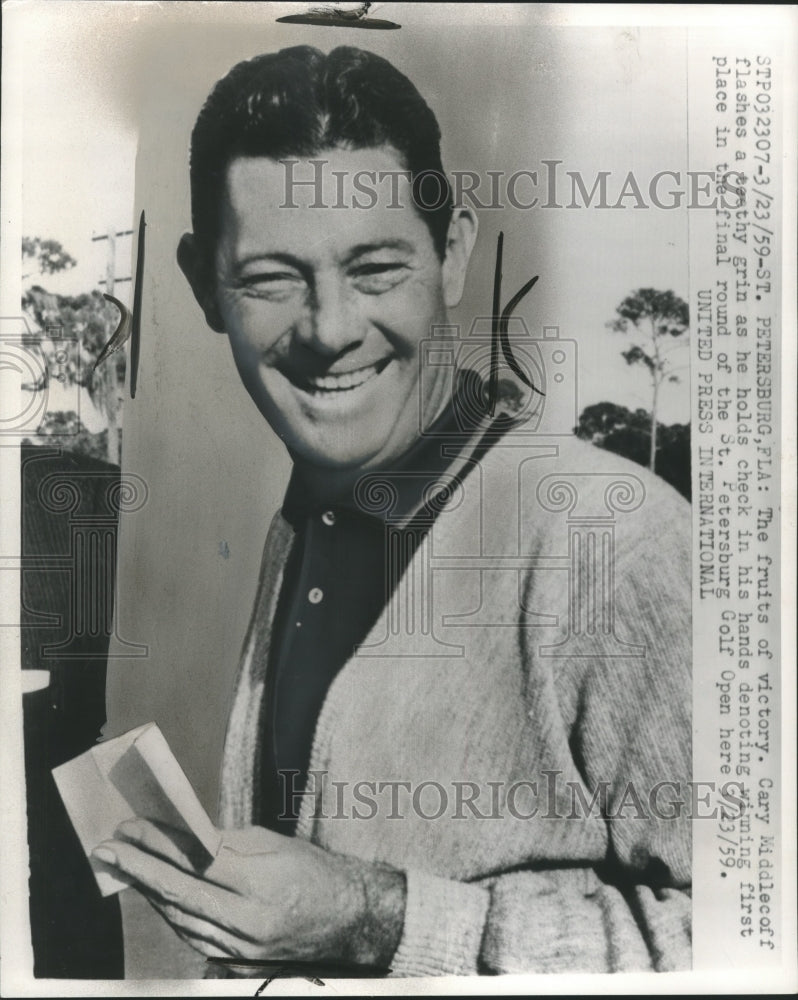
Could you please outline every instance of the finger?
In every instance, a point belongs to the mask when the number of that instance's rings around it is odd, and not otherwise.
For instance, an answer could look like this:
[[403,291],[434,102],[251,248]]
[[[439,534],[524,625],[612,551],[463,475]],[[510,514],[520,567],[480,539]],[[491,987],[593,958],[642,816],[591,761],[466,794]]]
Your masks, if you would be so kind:
[[241,899],[237,895],[204,879],[189,874],[172,864],[129,843],[113,840],[104,843],[94,850],[93,856],[104,863],[112,866],[134,881],[139,889],[149,897],[180,908],[187,912],[223,926],[227,925],[226,915],[231,914]]
[[[258,958],[263,956],[264,943],[272,937],[269,933],[269,928],[272,923],[260,908],[247,904],[242,904],[237,911],[228,915],[225,925],[207,918],[199,917],[174,904],[164,903],[161,899],[146,896],[152,907],[163,916],[183,939],[210,957]],[[217,950],[212,954],[211,949]]]
[[231,956],[224,950],[216,946],[212,943],[198,938],[193,938],[176,927],[172,927],[179,938],[196,951],[202,954],[208,959],[228,959],[236,956]]
[[205,849],[201,847],[202,859],[198,857],[197,840],[182,830],[158,822],[138,818],[124,821],[116,830],[115,836],[165,860],[188,872],[201,871],[210,860]]
[[192,874],[201,874],[205,880],[232,891],[242,891],[235,865],[224,864],[228,859],[222,859],[220,864],[192,837],[184,831],[159,822],[137,818],[123,822],[117,829],[116,835],[126,841],[173,864],[182,870]]
[[150,899],[151,905],[173,928],[182,939],[208,958],[238,958],[247,957],[244,953],[248,945],[239,939],[236,935],[219,926],[186,913],[173,905]]
[[240,892],[244,889],[236,861],[237,857],[269,854],[296,844],[293,840],[262,827],[253,826],[240,829],[224,831],[222,846],[216,859],[210,857],[202,846],[187,832],[160,822],[136,817],[120,824],[116,831],[117,837],[165,860],[190,873],[202,873],[205,879],[224,888]]

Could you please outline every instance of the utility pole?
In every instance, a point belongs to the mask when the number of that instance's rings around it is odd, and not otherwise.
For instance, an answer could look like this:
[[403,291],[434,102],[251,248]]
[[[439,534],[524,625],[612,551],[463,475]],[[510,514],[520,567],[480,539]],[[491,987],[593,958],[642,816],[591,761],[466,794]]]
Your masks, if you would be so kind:
[[[117,360],[112,354],[101,366],[101,395],[108,425],[107,458],[109,462],[116,465],[120,464],[120,455],[118,423],[119,394],[117,380]],[[106,235],[93,237],[93,241],[108,240],[105,281],[100,284],[105,284],[106,294],[113,296],[116,282],[131,281],[130,277],[117,279],[115,274],[116,256],[116,237],[132,235],[133,230],[117,232],[114,227],[110,227]],[[106,323],[107,339],[111,337],[116,327],[112,319]]]

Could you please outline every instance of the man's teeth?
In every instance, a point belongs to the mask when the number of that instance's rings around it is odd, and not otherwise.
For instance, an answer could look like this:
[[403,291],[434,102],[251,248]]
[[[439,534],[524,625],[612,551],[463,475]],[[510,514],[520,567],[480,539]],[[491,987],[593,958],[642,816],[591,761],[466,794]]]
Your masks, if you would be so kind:
[[324,391],[341,391],[355,388],[361,385],[376,375],[381,367],[376,364],[371,366],[354,371],[337,375],[307,376],[306,381],[310,389]]

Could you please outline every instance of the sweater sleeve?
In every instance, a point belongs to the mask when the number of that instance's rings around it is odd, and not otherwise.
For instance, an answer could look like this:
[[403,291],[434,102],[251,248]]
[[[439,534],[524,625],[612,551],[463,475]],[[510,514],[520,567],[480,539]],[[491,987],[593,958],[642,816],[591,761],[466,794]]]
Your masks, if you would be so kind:
[[[592,866],[537,866],[532,852],[528,868],[469,883],[459,883],[418,872],[407,872],[407,900],[403,934],[392,964],[393,975],[662,971],[690,968],[691,960],[691,795],[690,564],[688,508],[679,503],[671,520],[659,518],[660,532],[641,530],[618,549],[616,564],[615,605],[618,634],[643,650],[639,656],[562,659],[549,675],[574,762],[590,795],[605,786],[606,857]],[[548,683],[539,673],[539,686]]]
[[641,884],[626,892],[600,882],[589,869],[572,869],[577,878],[560,883],[547,872],[536,871],[514,872],[496,877],[488,884],[455,882],[420,873],[408,873],[406,914],[402,939],[391,964],[393,976],[587,972],[668,971],[689,968],[691,957],[691,902],[689,890],[655,889]]

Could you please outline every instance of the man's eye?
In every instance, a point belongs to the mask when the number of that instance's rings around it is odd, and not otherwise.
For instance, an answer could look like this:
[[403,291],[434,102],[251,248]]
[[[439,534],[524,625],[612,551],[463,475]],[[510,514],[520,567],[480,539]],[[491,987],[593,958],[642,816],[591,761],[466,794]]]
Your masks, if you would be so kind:
[[265,272],[245,276],[241,279],[240,284],[246,294],[275,301],[280,301],[289,297],[304,287],[304,281],[298,276],[290,273],[280,272]]
[[359,290],[369,294],[379,294],[389,290],[405,280],[410,272],[408,267],[400,262],[383,262],[359,265],[351,271],[354,284]]

